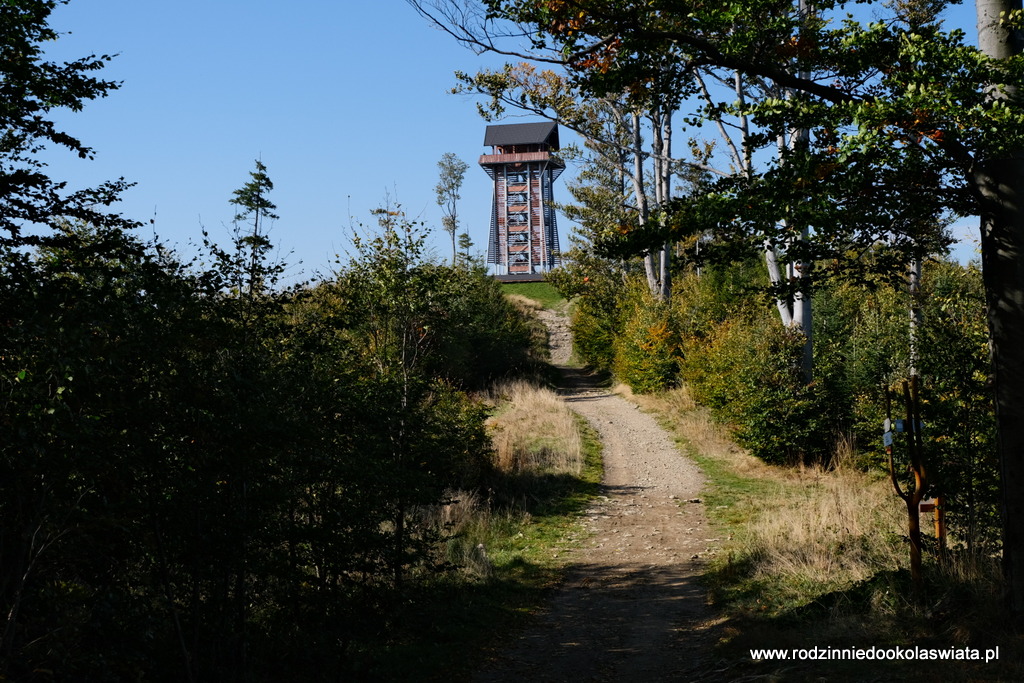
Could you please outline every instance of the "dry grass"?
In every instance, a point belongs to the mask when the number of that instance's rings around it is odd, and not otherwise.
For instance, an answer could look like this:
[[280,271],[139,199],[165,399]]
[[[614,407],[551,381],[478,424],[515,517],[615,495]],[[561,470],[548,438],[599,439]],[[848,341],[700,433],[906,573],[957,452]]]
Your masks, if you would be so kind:
[[[580,475],[586,459],[578,420],[556,393],[531,381],[519,379],[498,384],[491,388],[489,398],[498,408],[488,422],[493,448],[493,463],[498,472],[513,479],[524,476],[535,485],[548,475]],[[494,491],[486,495],[472,491],[448,491],[446,504],[420,509],[420,524],[445,538],[443,559],[457,567],[466,575],[476,580],[487,580],[495,575],[495,553],[501,556],[511,537],[520,538],[533,519],[530,512],[520,504],[509,504],[508,493],[496,495],[504,502],[488,498]]]
[[709,412],[695,404],[685,387],[657,396],[632,397],[638,404],[659,414],[705,466],[720,493],[709,493],[710,502],[717,503],[710,512],[726,525],[731,542],[722,553],[744,563],[747,578],[781,587],[799,586],[807,599],[811,594],[855,584],[885,570],[895,570],[906,563],[906,552],[898,537],[905,532],[902,503],[895,496],[888,481],[852,467],[853,456],[844,447],[837,452],[833,469],[810,467],[795,468],[771,466],[754,457],[731,442],[726,429],[712,421]]
[[491,397],[501,408],[488,420],[495,452],[495,466],[503,473],[533,472],[551,474],[564,473],[578,475],[582,470],[584,459],[582,443],[576,418],[559,396],[552,391],[526,380],[515,380],[497,385],[491,390]]
[[862,472],[844,469],[807,475],[803,486],[784,488],[785,494],[773,502],[748,526],[743,551],[748,556],[758,558],[755,578],[793,579],[801,582],[818,581],[840,584],[850,584],[870,578],[881,570],[897,570],[907,554],[896,540],[902,531],[899,505],[887,481],[873,480]]
[[519,294],[505,294],[506,298],[518,309],[523,312],[530,314],[543,310],[544,306],[539,302],[526,296]]
[[[755,459],[730,442],[726,430],[712,422],[707,411],[694,404],[685,388],[659,395],[631,397],[636,403],[660,416],[666,427],[675,431],[708,475],[709,483],[704,496],[709,516],[726,539],[717,556],[709,559],[707,576],[716,600],[727,615],[750,618],[723,640],[741,643],[817,642],[826,637],[836,642],[925,638],[962,645],[980,639],[998,643],[1011,638],[992,624],[991,615],[999,612],[999,572],[996,560],[953,552],[945,561],[926,556],[927,591],[915,598],[910,586],[906,512],[903,501],[896,496],[887,477],[857,469],[851,447],[840,442],[830,468],[773,467]],[[930,519],[922,517],[923,529],[930,529]]]

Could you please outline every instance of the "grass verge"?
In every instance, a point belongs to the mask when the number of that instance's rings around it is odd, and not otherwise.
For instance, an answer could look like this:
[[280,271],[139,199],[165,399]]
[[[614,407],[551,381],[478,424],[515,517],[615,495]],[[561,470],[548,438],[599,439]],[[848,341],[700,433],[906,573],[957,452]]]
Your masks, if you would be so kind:
[[547,282],[528,282],[524,283],[504,283],[501,288],[506,295],[519,295],[536,301],[544,308],[559,310],[565,306],[567,302],[553,285]]
[[[448,535],[445,547],[447,570],[423,577],[407,596],[385,645],[373,652],[363,653],[367,660],[363,676],[368,680],[406,681],[463,680],[479,667],[545,603],[551,589],[562,580],[568,552],[586,537],[581,514],[599,492],[603,473],[599,438],[586,422],[567,409],[551,391],[517,381],[494,391],[498,406],[493,421],[497,478],[488,491],[453,492],[451,503],[436,511],[436,526]],[[520,441],[508,437],[510,433],[526,434]]]
[[[703,497],[709,519],[724,542],[716,554],[708,559],[704,578],[712,600],[721,613],[718,653],[725,665],[719,672],[725,680],[893,680],[898,678],[948,680],[1024,680],[1021,632],[1013,628],[1000,603],[998,569],[992,558],[969,558],[952,553],[948,561],[927,558],[923,591],[915,594],[907,568],[909,551],[905,537],[905,513],[886,479],[848,466],[853,457],[839,457],[834,469],[772,467],[752,457],[731,443],[726,432],[692,401],[684,388],[660,395],[632,397],[634,401],[660,417],[704,471],[709,480]],[[757,648],[864,650],[871,648],[923,648],[928,659],[894,660],[754,661],[749,650]],[[989,663],[960,657],[981,656],[999,646],[999,659]]]

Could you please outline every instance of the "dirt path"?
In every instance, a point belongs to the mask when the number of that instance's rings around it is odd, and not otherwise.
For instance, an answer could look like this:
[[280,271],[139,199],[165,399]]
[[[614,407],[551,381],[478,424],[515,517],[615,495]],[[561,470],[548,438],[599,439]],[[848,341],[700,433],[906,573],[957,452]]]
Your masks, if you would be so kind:
[[473,680],[482,683],[501,681],[700,681],[707,670],[710,643],[700,627],[708,618],[703,591],[697,582],[700,557],[716,540],[708,533],[702,505],[697,501],[703,481],[697,467],[682,456],[666,432],[650,417],[619,396],[594,386],[593,380],[583,372],[567,367],[570,343],[566,321],[548,310],[541,314],[551,331],[553,365],[562,369],[565,401],[596,428],[604,444],[605,477],[603,494],[586,513],[586,522],[593,536],[573,555],[566,582],[556,591],[546,612]]

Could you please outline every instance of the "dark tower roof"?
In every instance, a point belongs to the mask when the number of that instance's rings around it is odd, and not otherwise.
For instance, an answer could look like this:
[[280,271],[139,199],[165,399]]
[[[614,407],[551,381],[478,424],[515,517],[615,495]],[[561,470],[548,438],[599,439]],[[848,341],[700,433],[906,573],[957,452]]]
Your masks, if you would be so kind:
[[503,125],[490,125],[486,127],[484,146],[501,146],[539,144],[547,144],[552,151],[559,148],[558,128],[555,122],[540,122],[536,123],[507,124]]

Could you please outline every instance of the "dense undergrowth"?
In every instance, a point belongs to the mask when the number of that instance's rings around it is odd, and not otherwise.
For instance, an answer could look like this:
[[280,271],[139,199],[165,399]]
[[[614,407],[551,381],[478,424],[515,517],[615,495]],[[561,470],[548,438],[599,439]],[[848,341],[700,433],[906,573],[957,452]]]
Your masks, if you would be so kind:
[[528,380],[495,385],[489,400],[497,407],[488,427],[494,437],[495,478],[487,491],[451,491],[448,503],[430,511],[431,522],[443,531],[441,551],[451,570],[425,579],[402,609],[393,631],[363,654],[368,664],[364,673],[385,680],[450,680],[471,674],[496,649],[504,645],[509,633],[526,622],[545,602],[552,587],[560,582],[568,551],[586,535],[579,516],[599,491],[602,474],[600,441],[584,420],[572,414],[552,391]]
[[[496,282],[468,265],[442,266],[421,257],[424,232],[396,210],[381,210],[379,227],[356,240],[356,252],[332,279],[292,289],[274,288],[282,267],[268,261],[269,242],[241,229],[228,249],[210,244],[209,265],[182,264],[163,247],[141,243],[122,230],[66,223],[39,249],[3,248],[0,283],[0,405],[0,677],[9,680],[334,680],[343,677],[388,678],[396,660],[390,648],[434,650],[479,600],[511,615],[535,602],[556,565],[531,553],[538,535],[554,535],[595,481],[575,430],[574,455],[561,463],[562,434],[511,447],[493,444],[487,420],[511,420],[505,401],[485,397],[494,380],[536,373],[543,354],[537,322],[509,302]],[[420,628],[434,607],[448,603],[468,612],[439,621],[440,631]],[[440,510],[474,509],[472,526],[441,524]]]

